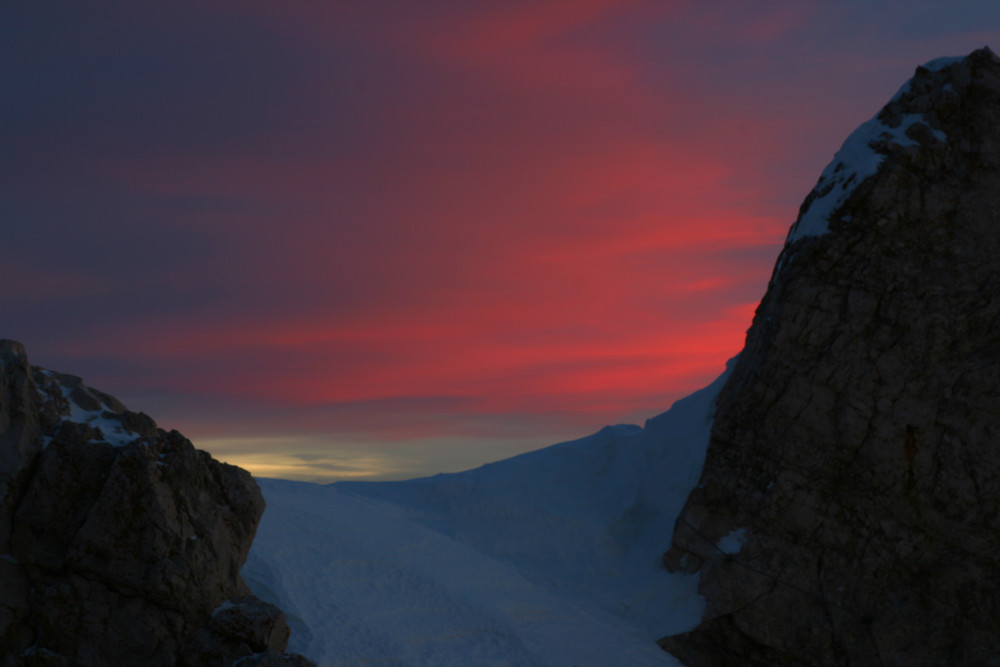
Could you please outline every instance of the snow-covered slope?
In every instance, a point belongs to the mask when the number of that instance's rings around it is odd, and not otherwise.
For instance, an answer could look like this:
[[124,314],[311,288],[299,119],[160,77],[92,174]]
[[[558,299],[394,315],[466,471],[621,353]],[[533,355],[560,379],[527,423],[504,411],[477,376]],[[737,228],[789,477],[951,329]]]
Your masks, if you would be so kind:
[[707,445],[715,399],[728,372],[644,426],[610,426],[593,435],[464,472],[401,482],[316,484],[259,479],[268,505],[243,574],[255,593],[280,605],[291,616],[292,648],[325,665],[669,665],[678,663],[656,646],[655,638],[688,629],[699,623],[702,607],[695,577],[665,572],[659,558],[670,542],[674,520],[698,478]]

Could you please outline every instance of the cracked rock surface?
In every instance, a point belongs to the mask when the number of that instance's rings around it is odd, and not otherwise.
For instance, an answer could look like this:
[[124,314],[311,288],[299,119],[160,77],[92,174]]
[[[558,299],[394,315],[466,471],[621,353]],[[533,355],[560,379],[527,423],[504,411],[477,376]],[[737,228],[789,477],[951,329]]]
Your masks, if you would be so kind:
[[30,366],[23,345],[2,339],[0,353],[0,666],[45,665],[228,666],[239,660],[279,658],[288,643],[288,628],[280,609],[252,597],[240,574],[265,503],[256,482],[242,469],[215,461],[177,432],[160,430],[149,416],[130,412],[112,397],[84,385],[79,378]]
[[[720,397],[703,475],[680,517],[665,562],[672,569],[699,571],[707,608],[703,623],[691,632],[662,639],[660,644],[690,667],[730,665],[1000,665],[1000,279],[1000,59],[985,48],[965,58],[917,70],[915,76],[876,118],[888,128],[907,127],[870,144],[879,167],[838,201],[824,230],[791,234],[748,335],[744,351]],[[829,184],[820,183],[803,205],[801,220],[814,202],[828,196]],[[719,548],[737,534],[743,538],[735,548]]]

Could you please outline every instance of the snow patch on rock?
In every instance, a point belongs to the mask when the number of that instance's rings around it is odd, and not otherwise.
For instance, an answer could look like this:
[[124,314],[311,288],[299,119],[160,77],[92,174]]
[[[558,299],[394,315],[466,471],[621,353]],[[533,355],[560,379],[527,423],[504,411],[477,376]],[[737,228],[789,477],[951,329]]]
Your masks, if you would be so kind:
[[[828,232],[831,216],[841,207],[860,184],[877,172],[885,159],[884,148],[890,143],[905,147],[920,145],[906,134],[910,128],[917,124],[929,125],[923,113],[904,114],[896,126],[890,126],[878,117],[874,118],[858,127],[846,140],[830,164],[826,167],[798,219],[791,229],[786,240],[786,245],[808,237],[820,236]],[[937,72],[962,61],[965,57],[947,57],[931,60],[922,67],[932,72]],[[890,104],[898,101],[911,90],[913,79],[909,79],[890,100]],[[930,127],[933,137],[942,142],[947,141],[946,133]]]
[[[823,172],[812,194],[811,199],[790,231],[785,244],[790,244],[803,238],[823,235],[829,231],[830,218],[846,201],[859,185],[877,172],[885,158],[882,148],[891,142],[901,146],[916,146],[920,144],[907,135],[907,131],[916,124],[928,124],[922,114],[905,114],[896,127],[890,127],[876,117],[857,128],[847,139],[832,161]],[[931,129],[938,140],[947,141],[947,136],[943,132]]]
[[732,531],[719,540],[716,546],[723,554],[732,555],[738,554],[746,543],[748,536],[746,528],[741,528]]
[[[92,443],[105,442],[116,447],[124,447],[136,441],[140,436],[126,428],[122,421],[122,410],[118,410],[114,405],[107,405],[101,397],[78,381],[74,376],[67,376],[43,369],[37,369],[38,375],[50,381],[38,383],[38,389],[48,399],[54,398],[54,393],[58,392],[68,405],[68,414],[64,414],[61,421],[88,425],[100,432],[100,437],[92,439]],[[46,436],[43,441],[46,447],[51,441],[53,436]],[[84,400],[92,406],[98,406],[89,408],[80,404],[80,400]]]

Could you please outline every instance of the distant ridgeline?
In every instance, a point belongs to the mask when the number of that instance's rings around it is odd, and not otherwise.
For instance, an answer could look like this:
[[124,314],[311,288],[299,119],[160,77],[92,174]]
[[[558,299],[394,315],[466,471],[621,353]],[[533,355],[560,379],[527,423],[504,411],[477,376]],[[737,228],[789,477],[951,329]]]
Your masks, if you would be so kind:
[[215,461],[177,432],[160,430],[148,415],[130,412],[114,398],[84,385],[79,378],[30,366],[23,345],[0,339],[0,665],[175,666],[273,666],[300,667],[313,664],[301,656],[284,653],[290,633],[282,610],[253,596],[239,575],[265,505],[258,487],[247,471]]
[[661,639],[661,645],[691,667],[734,665],[1000,665],[1000,59],[985,47],[964,58],[941,59],[924,65],[875,118],[850,136],[803,204],[747,337],[745,349],[720,396],[705,467],[678,521],[665,563],[673,570],[699,571],[707,608],[702,624],[690,632]]

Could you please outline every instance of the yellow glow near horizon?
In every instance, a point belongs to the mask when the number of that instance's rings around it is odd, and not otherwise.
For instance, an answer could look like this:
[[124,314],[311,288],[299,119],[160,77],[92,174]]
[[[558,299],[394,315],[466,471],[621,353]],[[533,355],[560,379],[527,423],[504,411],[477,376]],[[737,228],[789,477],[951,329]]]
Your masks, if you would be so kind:
[[534,438],[502,440],[469,436],[454,436],[401,441],[364,441],[340,440],[324,435],[287,435],[275,434],[266,436],[233,436],[197,438],[193,440],[196,447],[207,451],[216,459],[245,469],[255,476],[321,483],[329,483],[341,480],[376,481],[400,480],[471,469],[492,461],[496,461],[559,442],[555,437],[542,434]]
[[393,463],[387,457],[341,449],[332,454],[328,443],[320,443],[310,438],[264,437],[201,439],[195,446],[210,452],[218,460],[246,469],[254,476],[316,482],[330,482],[346,479],[383,479],[397,472]]

